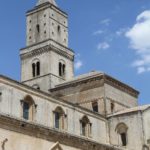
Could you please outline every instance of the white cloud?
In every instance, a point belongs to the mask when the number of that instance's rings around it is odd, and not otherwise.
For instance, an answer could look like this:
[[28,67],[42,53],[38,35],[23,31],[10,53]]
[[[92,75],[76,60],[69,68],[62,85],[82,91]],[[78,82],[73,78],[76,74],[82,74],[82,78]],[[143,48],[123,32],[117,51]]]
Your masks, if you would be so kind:
[[132,66],[136,67],[137,68],[137,72],[141,74],[141,73],[148,72],[150,71],[150,11],[145,11],[138,15],[136,19],[136,23],[133,26],[133,27],[128,30],[125,35],[130,41],[130,47],[135,50],[139,58],[133,62]]
[[101,42],[103,43],[99,43],[97,46],[97,49],[100,50],[105,50],[111,47],[110,46],[107,42]]
[[103,34],[105,32],[103,30],[100,30],[96,31],[92,34],[95,35]]
[[82,61],[80,60],[76,60],[75,62],[75,66],[74,64],[76,70],[79,70],[83,65]]
[[100,20],[100,24],[103,24],[107,26],[110,24],[111,20],[109,19],[105,19],[101,21]]
[[137,70],[138,74],[141,74],[147,71],[146,70],[144,67],[138,67]]
[[81,56],[78,52],[75,56],[75,61],[74,66],[76,70],[79,70],[83,65],[83,63],[80,58]]

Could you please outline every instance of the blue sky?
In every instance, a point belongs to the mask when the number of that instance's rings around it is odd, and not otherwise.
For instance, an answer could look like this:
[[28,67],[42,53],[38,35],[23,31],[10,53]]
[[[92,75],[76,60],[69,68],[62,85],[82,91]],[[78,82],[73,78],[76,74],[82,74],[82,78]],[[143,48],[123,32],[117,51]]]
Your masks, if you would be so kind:
[[[150,103],[150,0],[64,0],[57,0],[57,3],[61,9],[67,12],[69,16],[69,47],[73,49],[76,53],[76,68],[75,73],[76,75],[85,73],[94,70],[98,70],[106,73],[132,86],[141,92],[139,99],[139,104],[145,104]],[[2,74],[17,80],[20,80],[20,68],[19,49],[25,46],[25,32],[26,28],[25,23],[25,12],[35,6],[36,0],[29,1],[23,0],[15,0],[11,1],[5,0],[1,0],[0,11],[1,24],[0,25],[0,74]]]

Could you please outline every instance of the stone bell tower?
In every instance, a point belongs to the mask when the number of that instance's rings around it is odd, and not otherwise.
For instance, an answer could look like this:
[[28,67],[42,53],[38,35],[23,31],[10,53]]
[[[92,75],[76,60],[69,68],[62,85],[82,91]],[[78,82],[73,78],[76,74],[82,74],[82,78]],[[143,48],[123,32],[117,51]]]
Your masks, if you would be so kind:
[[21,79],[22,83],[26,84],[33,87],[44,91],[48,91],[51,88],[55,87],[55,85],[67,80],[71,79],[74,75],[74,52],[68,48],[68,17],[66,13],[59,9],[55,1],[56,0],[39,0],[36,5],[33,9],[28,11],[26,15],[27,17],[26,22],[27,26],[26,37],[26,47],[20,50],[21,66]]

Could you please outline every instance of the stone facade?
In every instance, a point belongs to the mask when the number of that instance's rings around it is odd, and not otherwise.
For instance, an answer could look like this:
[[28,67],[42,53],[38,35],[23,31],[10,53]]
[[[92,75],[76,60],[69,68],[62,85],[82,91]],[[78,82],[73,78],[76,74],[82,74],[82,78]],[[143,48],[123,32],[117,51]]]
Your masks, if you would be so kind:
[[74,53],[68,46],[68,17],[66,13],[59,9],[55,1],[53,0],[39,0],[34,8],[27,12],[27,41],[26,47],[20,50],[21,64],[21,82],[18,82],[4,76],[0,75],[0,140],[1,144],[0,148],[3,150],[14,150],[18,149],[25,150],[107,150],[150,150],[150,105],[142,106],[138,106],[138,98],[139,92],[133,88],[104,73],[95,71],[80,76],[74,77]]

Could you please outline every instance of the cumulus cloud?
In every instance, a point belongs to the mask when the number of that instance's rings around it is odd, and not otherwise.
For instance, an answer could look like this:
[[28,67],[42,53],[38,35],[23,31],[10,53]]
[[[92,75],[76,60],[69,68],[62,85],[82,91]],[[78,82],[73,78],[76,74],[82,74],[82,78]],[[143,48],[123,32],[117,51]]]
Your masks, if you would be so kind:
[[110,46],[107,42],[106,42],[102,42],[98,44],[97,47],[98,50],[105,50],[111,47]]
[[132,66],[137,68],[137,72],[140,74],[145,72],[149,72],[150,70],[150,10],[147,10],[138,15],[136,19],[136,23],[133,26],[133,27],[128,30],[125,35],[130,41],[130,47],[135,50],[136,54],[137,52],[138,59],[133,62]]

